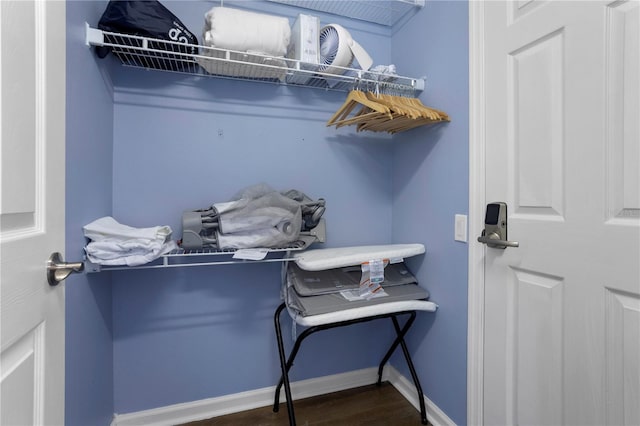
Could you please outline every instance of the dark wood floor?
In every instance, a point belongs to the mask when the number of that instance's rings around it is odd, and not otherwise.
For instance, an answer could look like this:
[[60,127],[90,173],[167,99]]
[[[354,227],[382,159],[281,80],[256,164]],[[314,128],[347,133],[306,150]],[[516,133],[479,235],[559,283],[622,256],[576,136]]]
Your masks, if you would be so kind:
[[[371,385],[295,401],[294,406],[297,424],[301,426],[328,425],[369,426],[406,426],[421,425],[420,414],[390,383],[384,383],[380,386]],[[206,420],[187,423],[183,426],[271,426],[288,425],[287,407],[281,403],[279,413],[273,413],[272,407],[264,407],[243,412],[213,418]]]

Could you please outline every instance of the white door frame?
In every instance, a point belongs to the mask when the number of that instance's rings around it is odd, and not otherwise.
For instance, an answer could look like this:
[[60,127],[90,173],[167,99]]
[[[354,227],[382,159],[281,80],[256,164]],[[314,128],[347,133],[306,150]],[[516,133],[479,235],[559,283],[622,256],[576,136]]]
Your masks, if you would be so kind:
[[485,47],[484,36],[484,3],[480,1],[469,1],[469,121],[469,237],[468,260],[468,320],[467,385],[467,425],[483,425],[483,403],[484,305],[485,284],[484,279],[484,258],[485,246],[475,240],[482,233],[486,201],[485,190],[485,151],[484,54]]

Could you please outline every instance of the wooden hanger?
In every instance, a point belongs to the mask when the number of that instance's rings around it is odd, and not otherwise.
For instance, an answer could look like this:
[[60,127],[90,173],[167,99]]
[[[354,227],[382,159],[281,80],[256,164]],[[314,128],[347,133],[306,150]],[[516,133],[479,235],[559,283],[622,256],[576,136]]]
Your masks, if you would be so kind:
[[416,120],[406,115],[395,113],[392,120],[380,118],[369,121],[358,125],[357,130],[362,131],[367,130],[377,132],[383,132],[393,133],[404,130],[407,126],[416,122]]
[[[371,92],[363,92],[359,90],[352,90],[343,104],[327,123],[327,127],[334,124],[337,128],[350,125],[357,125],[357,131],[387,132],[392,134],[422,126],[443,121],[450,121],[449,115],[436,109],[425,106],[419,99],[385,94],[375,94]],[[353,115],[353,111],[359,106],[359,110]]]
[[344,103],[328,121],[327,126],[333,125],[340,121],[346,119],[356,106],[363,105],[381,114],[386,114],[390,116],[391,112],[388,107],[380,103],[370,100],[362,91],[356,90],[349,91],[349,93]]
[[419,117],[419,113],[410,105],[399,102],[391,96],[383,94],[374,94],[368,91],[367,97],[389,107],[392,112],[402,115],[407,115],[413,118]]
[[337,128],[349,125],[357,125],[357,124],[370,121],[382,116],[387,120],[387,115],[371,109],[369,107],[363,106],[358,113],[356,113],[353,117],[341,120],[335,122],[336,128]]
[[[415,119],[409,115],[404,115],[394,111],[392,120],[383,119],[379,117],[369,121],[358,124],[357,130],[362,131],[367,130],[377,132],[387,132],[391,134],[409,130],[421,126],[448,120],[448,116],[445,113],[439,114],[435,110],[425,107],[424,114]],[[410,98],[399,98],[397,102],[402,102],[399,99],[405,99],[410,100]]]
[[420,110],[424,112],[426,117],[430,117],[432,120],[439,121],[450,121],[449,116],[445,113],[439,110],[429,107],[425,106],[418,98],[406,98],[409,103],[410,103]]

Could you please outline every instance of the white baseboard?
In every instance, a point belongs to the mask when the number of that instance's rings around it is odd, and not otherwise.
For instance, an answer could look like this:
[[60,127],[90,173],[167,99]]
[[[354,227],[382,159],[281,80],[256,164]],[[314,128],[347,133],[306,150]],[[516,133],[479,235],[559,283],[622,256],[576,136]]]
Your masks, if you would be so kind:
[[[420,410],[418,396],[413,381],[409,380],[404,376],[399,373],[396,369],[390,366],[386,366],[385,369],[386,373],[384,378],[394,386],[416,409],[418,411]],[[425,396],[425,406],[427,413],[427,418],[430,424],[434,426],[454,426],[456,425],[438,406]]]
[[[130,426],[151,425],[156,426],[173,425],[211,418],[238,412],[272,405],[275,390],[275,386],[213,398],[168,406],[126,414],[115,414],[111,426]],[[377,381],[377,369],[376,367],[300,381],[290,383],[294,399],[300,399],[372,384]],[[394,367],[386,365],[383,380],[388,381],[419,411],[419,405],[414,385],[400,374]],[[454,426],[454,424],[438,407],[425,397],[428,419],[433,426]],[[284,402],[284,389],[281,393],[281,402]],[[287,415],[285,410],[282,415]]]

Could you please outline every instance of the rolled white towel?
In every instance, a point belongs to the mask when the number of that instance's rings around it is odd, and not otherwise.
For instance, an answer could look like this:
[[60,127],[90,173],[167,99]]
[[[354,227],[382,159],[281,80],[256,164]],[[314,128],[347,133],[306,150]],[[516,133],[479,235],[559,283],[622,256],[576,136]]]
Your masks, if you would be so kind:
[[283,17],[244,11],[226,7],[214,7],[205,14],[205,27],[203,33],[203,39],[204,45],[224,49],[240,51],[252,51],[271,56],[285,56],[288,48],[291,33],[288,19]]

